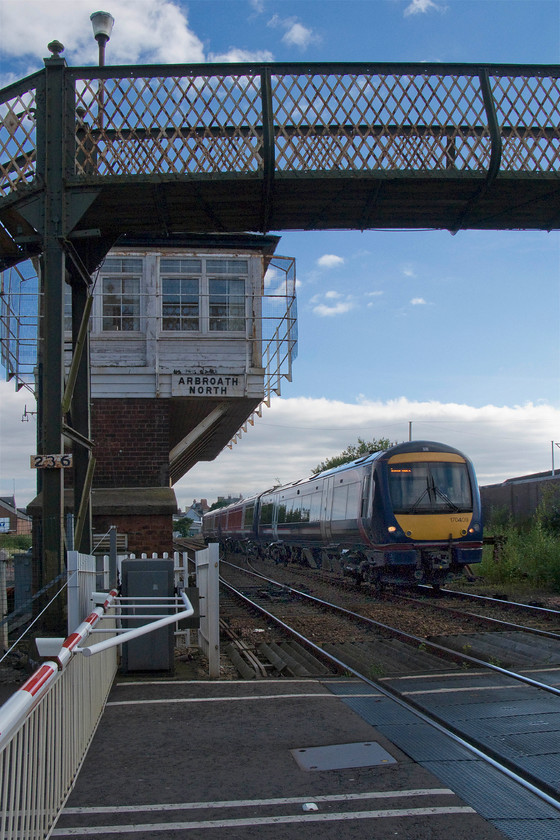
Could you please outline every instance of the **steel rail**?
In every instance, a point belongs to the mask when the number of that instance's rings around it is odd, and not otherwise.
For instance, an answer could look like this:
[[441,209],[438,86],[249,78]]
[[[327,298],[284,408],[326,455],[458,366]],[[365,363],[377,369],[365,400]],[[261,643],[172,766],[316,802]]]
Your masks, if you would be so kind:
[[[537,612],[545,614],[560,616],[560,610],[558,610],[502,599],[479,595],[472,593],[467,593],[456,590],[452,590],[441,588],[440,593],[451,596],[453,598],[463,598],[498,604],[513,608],[520,608],[524,610]],[[427,589],[433,588],[420,583],[418,588]]]
[[413,700],[404,698],[397,690],[369,678],[322,648],[260,605],[253,601],[220,577],[221,584],[242,601],[262,614],[316,653],[329,661],[342,671],[351,674],[377,691],[412,713],[421,720],[448,737],[551,806],[560,811],[560,802],[557,789],[518,767],[511,761],[492,750],[471,736],[467,739],[461,731],[432,712],[428,712]]
[[260,574],[246,570],[241,567],[222,561],[222,565],[230,565],[249,575],[260,577],[270,583],[281,587],[293,593],[302,598],[342,614],[361,621],[366,624],[388,631],[393,635],[438,652],[451,659],[469,663],[493,671],[516,681],[525,683],[533,687],[553,694],[560,697],[560,688],[543,683],[529,677],[458,651],[401,630],[327,601],[320,599]]
[[392,594],[390,597],[432,608],[438,610],[443,611],[458,617],[466,616],[490,623],[544,637],[560,640],[560,633],[534,628],[527,625],[523,625],[467,611],[457,609],[435,602],[428,602],[415,598],[399,594]]

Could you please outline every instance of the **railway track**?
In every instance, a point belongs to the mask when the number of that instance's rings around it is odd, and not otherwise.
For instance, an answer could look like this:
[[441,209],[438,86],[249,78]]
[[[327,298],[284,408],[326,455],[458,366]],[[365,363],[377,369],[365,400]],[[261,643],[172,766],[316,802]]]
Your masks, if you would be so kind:
[[[455,743],[468,749],[473,756],[490,764],[554,808],[560,810],[557,773],[558,754],[551,752],[552,746],[546,747],[547,731],[545,716],[559,714],[560,666],[540,670],[539,677],[546,673],[547,682],[477,659],[466,653],[450,649],[383,624],[300,591],[296,593],[280,581],[249,578],[249,570],[222,566],[229,581],[223,585],[253,611],[258,611],[266,627],[273,623],[320,659],[327,659],[342,672],[358,678],[381,696],[388,697],[419,719],[451,737]],[[391,634],[396,630],[402,645],[404,636],[418,648],[401,673],[373,676],[370,658],[378,647],[384,645],[397,651]],[[525,736],[542,742],[542,751],[536,756],[519,747]],[[342,616],[340,628],[335,632],[332,618],[335,611]],[[312,621],[309,612],[320,608],[320,633],[317,620]],[[507,720],[511,732],[503,731],[503,717]],[[519,731],[520,718],[528,732]],[[538,731],[530,727],[537,722],[541,724]],[[336,638],[325,643],[325,634]],[[354,640],[347,638],[353,628]],[[444,654],[449,660],[439,659]]]

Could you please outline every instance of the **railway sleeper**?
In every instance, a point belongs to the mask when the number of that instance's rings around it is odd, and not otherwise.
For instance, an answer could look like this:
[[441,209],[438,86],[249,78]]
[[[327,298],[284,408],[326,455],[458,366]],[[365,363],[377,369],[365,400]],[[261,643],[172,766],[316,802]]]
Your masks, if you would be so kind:
[[310,668],[312,675],[323,675],[330,674],[331,672],[328,667],[316,657],[297,642],[295,641],[279,643],[282,648],[288,647],[294,657],[298,659],[302,664],[306,665]]
[[226,646],[225,651],[234,666],[243,679],[250,680],[258,678],[257,672],[253,666],[246,661],[246,660],[236,648],[234,644],[230,644]]
[[274,653],[286,663],[286,669],[293,677],[304,677],[311,676],[308,668],[285,648],[275,642],[271,642],[270,646]]
[[540,649],[540,641],[538,648],[525,639],[513,639],[508,634],[504,636],[500,633],[488,633],[486,634],[474,634],[454,636],[441,636],[430,638],[431,641],[462,653],[494,664],[498,661],[501,666],[523,666],[530,667],[538,664],[543,665],[559,664],[560,658],[557,650],[553,653],[549,651],[545,652]]

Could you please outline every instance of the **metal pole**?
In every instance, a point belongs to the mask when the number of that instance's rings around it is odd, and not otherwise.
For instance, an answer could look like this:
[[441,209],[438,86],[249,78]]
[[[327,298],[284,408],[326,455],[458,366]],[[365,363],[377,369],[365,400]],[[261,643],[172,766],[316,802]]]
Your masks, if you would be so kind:
[[[7,552],[0,550],[0,620],[4,619],[8,613],[7,602],[6,575]],[[7,650],[9,645],[8,632],[8,624],[7,623],[0,625],[0,650]]]
[[[57,48],[54,57],[45,60],[44,167],[44,183],[43,252],[41,258],[41,279],[44,307],[41,329],[43,360],[41,454],[59,454],[63,452],[62,420],[62,402],[64,379],[64,311],[65,255],[61,242],[66,231],[64,192],[66,114],[65,109],[65,60],[58,54],[61,50]],[[43,469],[42,482],[43,553],[43,586],[63,572],[63,554],[64,469]],[[63,602],[58,598],[45,615],[45,625],[50,630],[60,630],[63,624]]]
[[117,526],[111,525],[109,529],[109,541],[110,545],[109,552],[109,588],[114,588],[117,584]]
[[551,475],[554,476],[555,474],[554,450],[555,442],[551,440],[551,448],[552,462],[552,466]]
[[[89,317],[85,317],[91,303],[85,282],[74,275],[72,289],[72,318],[73,354],[79,354],[79,362],[76,370],[77,375],[71,401],[71,417],[72,427],[88,440],[91,435],[90,404],[90,368],[89,335],[87,328]],[[74,477],[74,515],[81,524],[81,528],[75,548],[83,554],[91,554],[92,544],[91,479],[89,473],[91,468],[92,456],[87,447],[73,441]]]

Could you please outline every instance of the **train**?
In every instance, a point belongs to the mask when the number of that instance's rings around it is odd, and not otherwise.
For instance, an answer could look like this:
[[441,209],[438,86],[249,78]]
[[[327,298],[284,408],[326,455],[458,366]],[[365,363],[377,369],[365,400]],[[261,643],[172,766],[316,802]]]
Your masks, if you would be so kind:
[[309,567],[335,571],[378,586],[426,583],[438,589],[448,578],[462,574],[482,559],[483,529],[479,488],[472,463],[465,454],[446,444],[430,441],[413,441],[399,444],[300,480],[271,489],[204,514],[202,532],[206,542],[219,542],[225,550],[240,551],[279,563],[297,562]]

